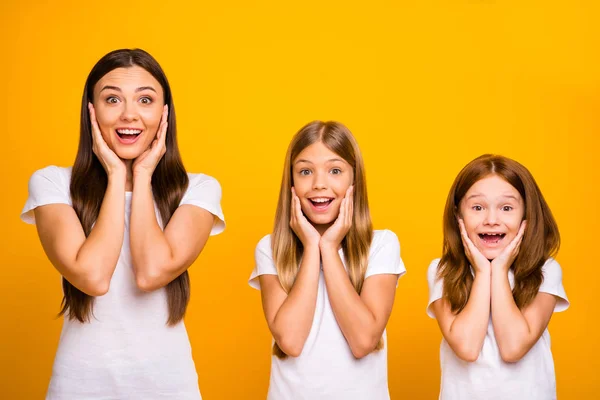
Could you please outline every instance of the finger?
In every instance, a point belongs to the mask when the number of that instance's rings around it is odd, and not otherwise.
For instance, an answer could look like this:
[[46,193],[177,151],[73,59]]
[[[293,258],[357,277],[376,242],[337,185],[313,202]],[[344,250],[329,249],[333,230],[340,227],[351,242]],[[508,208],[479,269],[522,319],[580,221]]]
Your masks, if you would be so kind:
[[295,192],[293,186],[291,190],[290,210],[290,223],[292,226],[294,219],[295,221]]
[[92,104],[93,103],[88,103],[88,110],[89,110],[92,133],[95,138],[98,139],[98,134],[100,134],[99,126],[98,126],[95,114],[95,110]]
[[461,237],[464,249],[467,256],[469,258],[472,256],[473,252],[472,245],[474,248],[474,245],[468,236],[466,230],[463,219],[458,219],[459,228],[460,228]]
[[354,186],[351,186],[350,196],[348,200],[348,226],[351,226],[353,222],[353,218],[354,214],[353,212],[354,206]]
[[296,219],[299,223],[300,222],[303,216],[303,215],[299,198],[298,196],[295,196],[295,211]]
[[526,221],[523,221],[517,234],[513,240],[511,242],[508,247],[512,252],[517,251],[522,241],[524,234],[526,225]]

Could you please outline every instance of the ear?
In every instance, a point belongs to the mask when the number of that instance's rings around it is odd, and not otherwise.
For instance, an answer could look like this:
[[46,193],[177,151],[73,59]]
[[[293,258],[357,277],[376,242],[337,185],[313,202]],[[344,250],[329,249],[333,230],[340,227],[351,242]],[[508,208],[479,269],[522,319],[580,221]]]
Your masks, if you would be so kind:
[[454,213],[455,219],[462,219],[462,215],[460,211],[460,208],[456,206],[454,206]]

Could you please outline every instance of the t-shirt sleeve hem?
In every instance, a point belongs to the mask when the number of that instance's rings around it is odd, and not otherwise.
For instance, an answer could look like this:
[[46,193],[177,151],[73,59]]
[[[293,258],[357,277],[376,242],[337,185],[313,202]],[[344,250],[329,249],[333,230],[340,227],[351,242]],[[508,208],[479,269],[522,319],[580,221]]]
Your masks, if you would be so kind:
[[213,214],[216,218],[210,233],[210,237],[211,236],[217,235],[223,232],[226,226],[224,216],[220,208],[217,208],[213,205],[206,203],[191,200],[191,201],[182,202],[179,206],[186,205],[190,205],[198,207],[203,209]]
[[275,272],[265,271],[267,272],[260,272],[257,271],[253,272],[249,280],[248,281],[249,286],[257,290],[261,290],[259,277],[262,275],[272,275],[276,276],[279,275]]
[[42,205],[35,202],[27,202],[27,203],[21,213],[20,218],[23,222],[34,225],[36,224],[34,210],[38,207],[46,205],[55,204],[61,204],[72,205],[61,198],[58,197],[54,198],[45,198]]

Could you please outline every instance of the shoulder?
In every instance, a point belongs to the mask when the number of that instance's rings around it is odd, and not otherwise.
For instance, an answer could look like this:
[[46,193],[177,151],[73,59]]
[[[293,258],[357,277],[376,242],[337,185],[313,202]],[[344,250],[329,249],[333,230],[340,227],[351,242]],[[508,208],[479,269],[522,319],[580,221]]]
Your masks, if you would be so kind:
[[189,184],[188,187],[188,191],[197,188],[203,188],[209,190],[211,189],[221,191],[220,183],[213,177],[205,174],[199,173],[188,173]]
[[272,250],[271,249],[271,234],[267,234],[259,240],[258,244],[256,246],[256,252],[260,252],[268,254],[271,254]]
[[560,265],[554,258],[550,257],[546,261],[542,267],[542,273],[544,277],[544,278],[551,277],[555,278],[562,279],[562,269]]
[[189,179],[190,185],[194,184],[194,185],[210,183],[214,183],[218,184],[218,183],[217,179],[211,176],[201,173],[191,173],[187,173]]
[[373,230],[373,237],[371,247],[371,252],[375,251],[379,248],[389,246],[394,246],[398,247],[400,246],[398,238],[396,234],[392,231],[387,229],[381,230]]
[[61,167],[52,165],[38,170],[33,173],[30,179],[30,184],[53,184],[57,186],[64,187],[64,186],[69,187],[70,182],[71,178],[72,167]]
[[435,280],[437,276],[438,269],[439,263],[441,259],[440,258],[436,258],[430,262],[427,272],[428,280],[431,281]]

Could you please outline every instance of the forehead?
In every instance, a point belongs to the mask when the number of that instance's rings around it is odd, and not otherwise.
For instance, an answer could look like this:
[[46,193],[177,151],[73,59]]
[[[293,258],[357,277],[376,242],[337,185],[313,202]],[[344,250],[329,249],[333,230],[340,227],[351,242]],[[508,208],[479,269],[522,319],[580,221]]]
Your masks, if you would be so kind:
[[518,201],[522,201],[521,196],[517,189],[505,180],[497,175],[491,175],[476,182],[471,186],[465,195],[465,199],[469,199],[471,197],[494,199],[508,197],[513,197]]
[[312,144],[303,149],[293,161],[293,163],[300,162],[309,162],[317,164],[327,162],[331,160],[337,160],[346,163],[346,161],[340,156],[328,148],[320,141]]
[[123,91],[133,91],[140,87],[152,87],[158,94],[162,94],[163,90],[159,82],[146,70],[138,66],[134,66],[126,68],[117,68],[104,75],[96,84],[94,88],[94,92],[98,92],[105,86],[114,86],[119,88]]

